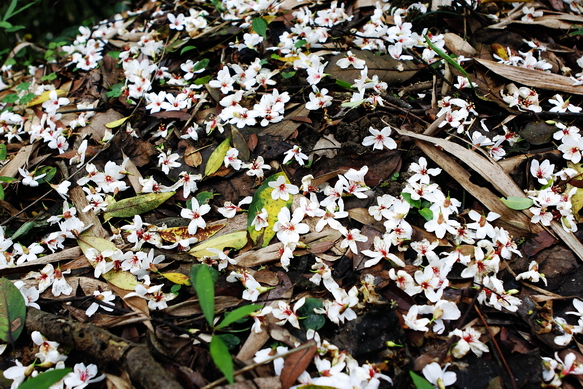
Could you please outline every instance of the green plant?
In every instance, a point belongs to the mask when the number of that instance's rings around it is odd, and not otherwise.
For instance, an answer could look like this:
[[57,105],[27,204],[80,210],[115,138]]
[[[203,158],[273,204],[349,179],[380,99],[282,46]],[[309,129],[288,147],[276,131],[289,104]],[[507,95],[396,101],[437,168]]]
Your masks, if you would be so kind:
[[37,0],[23,6],[17,10],[16,9],[17,4],[19,0],[12,0],[0,22],[0,28],[4,28],[8,33],[17,31],[26,28],[22,25],[13,25],[7,20],[12,17],[22,12],[28,8],[36,4]]
[[234,383],[234,373],[233,364],[228,345],[222,335],[216,333],[231,324],[247,316],[251,313],[261,308],[261,305],[250,305],[242,306],[226,314],[222,320],[215,326],[214,285],[218,277],[218,273],[215,269],[204,264],[196,264],[191,267],[191,273],[190,271],[191,282],[197,294],[201,308],[209,326],[212,330],[212,336],[210,344],[210,351],[213,361],[225,376],[229,383]]

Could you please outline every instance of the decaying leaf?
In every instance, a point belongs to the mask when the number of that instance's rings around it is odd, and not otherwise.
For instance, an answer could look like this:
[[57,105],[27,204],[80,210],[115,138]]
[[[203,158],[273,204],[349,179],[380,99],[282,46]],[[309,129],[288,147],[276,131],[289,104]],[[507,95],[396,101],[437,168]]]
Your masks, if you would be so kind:
[[205,176],[209,176],[218,171],[223,164],[226,154],[230,147],[231,137],[229,136],[213,151],[209,158],[205,167]]
[[188,276],[181,273],[161,273],[162,276],[175,284],[181,285],[185,285],[189,286],[191,284]]
[[583,86],[573,86],[573,81],[568,77],[520,67],[506,65],[493,61],[484,59],[474,58],[475,61],[484,66],[493,72],[501,76],[522,84],[526,86],[579,95],[583,95]]
[[164,241],[174,243],[178,242],[181,240],[195,238],[197,239],[197,242],[201,242],[209,238],[214,235],[224,227],[226,226],[226,223],[218,223],[207,227],[203,229],[197,229],[197,233],[193,235],[188,233],[188,226],[166,228],[158,231],[159,235]]
[[127,218],[153,210],[158,207],[171,197],[175,195],[176,192],[165,192],[161,193],[150,193],[145,195],[141,195],[121,200],[109,205],[105,211],[104,218],[107,221],[114,217]]
[[227,248],[240,249],[247,244],[247,231],[243,230],[219,236],[209,239],[193,248],[189,251],[190,255],[200,259],[206,256],[212,256],[216,254],[207,250],[207,248],[215,248],[221,250]]
[[0,339],[4,341],[13,344],[18,338],[24,328],[26,317],[26,305],[23,296],[13,283],[9,280],[5,278],[0,278]]
[[[583,207],[583,188],[577,187],[575,193],[571,196],[572,212],[575,217],[576,221],[579,223],[583,221],[583,216],[579,213]],[[567,164],[568,168],[575,169],[579,175],[583,173],[583,164],[579,163],[575,164],[568,160]],[[565,193],[569,193],[575,186],[569,183],[566,186]]]
[[[139,283],[134,275],[128,271],[118,271],[113,270],[102,274],[102,277],[113,285],[125,290],[134,290]],[[106,239],[90,236],[80,236],[77,240],[79,246],[85,255],[86,255],[88,249],[93,248],[100,252],[108,250],[116,250],[117,248],[114,243]],[[94,266],[94,263],[89,262]]]
[[[281,199],[273,200],[272,197],[273,188],[269,186],[269,183],[277,180],[280,176],[284,176],[286,184],[291,184],[285,173],[281,172],[273,175],[266,179],[263,183],[257,190],[249,207],[247,229],[252,240],[255,243],[261,242],[263,247],[267,246],[276,233],[273,229],[273,227],[277,221],[277,216],[280,210],[284,207],[289,207],[293,200],[292,195],[287,202]],[[267,210],[267,220],[268,226],[258,231],[256,230],[252,223],[255,218],[263,209]]]
[[283,369],[280,376],[282,389],[287,389],[291,387],[299,376],[304,372],[311,362],[317,350],[317,345],[313,340],[305,344],[307,348],[294,353],[288,356],[285,360]]
[[[27,107],[30,107],[44,103],[44,102],[49,100],[49,96],[51,92],[52,91],[45,91],[40,95],[31,100],[27,105]],[[57,89],[56,91],[58,97],[62,97],[66,95],[67,93],[63,90],[61,90]]]

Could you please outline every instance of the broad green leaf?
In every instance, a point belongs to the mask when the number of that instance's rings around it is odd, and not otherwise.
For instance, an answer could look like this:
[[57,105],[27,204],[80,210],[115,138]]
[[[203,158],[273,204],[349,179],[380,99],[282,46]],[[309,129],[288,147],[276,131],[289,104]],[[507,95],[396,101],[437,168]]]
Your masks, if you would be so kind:
[[236,347],[241,343],[241,339],[237,336],[231,333],[223,333],[225,334],[221,334],[215,335],[215,336],[219,337],[227,347],[230,351]]
[[[40,104],[50,99],[49,98],[50,91],[46,91],[34,99],[30,101],[27,105],[27,107],[31,107]],[[61,90],[56,90],[57,94],[58,97],[62,97],[66,95],[67,94],[65,91]]]
[[181,55],[182,55],[186,52],[196,49],[196,47],[191,45],[189,46],[187,46],[181,49],[180,54]]
[[207,265],[202,265],[199,269],[198,273],[196,275],[196,283],[193,284],[197,294],[201,308],[209,326],[213,327],[214,313],[214,283]]
[[217,325],[216,329],[220,329],[226,327],[231,324],[255,311],[262,308],[262,306],[257,304],[249,305],[240,307],[226,314],[223,320]]
[[201,77],[196,79],[194,82],[195,85],[204,85],[208,83],[212,78],[210,75],[206,75],[208,76]]
[[433,220],[433,212],[428,208],[421,208],[420,210],[419,208],[419,213],[426,221],[430,221]]
[[216,254],[207,250],[207,248],[215,248],[223,251],[226,248],[240,249],[247,244],[247,231],[241,230],[208,239],[190,250],[189,254],[200,259],[206,256],[212,256]]
[[150,193],[145,195],[141,195],[121,200],[109,205],[105,211],[104,220],[107,221],[114,217],[127,218],[153,210],[157,208],[166,201],[173,196],[177,192],[166,192],[162,193]]
[[233,384],[234,380],[234,372],[232,359],[228,348],[220,337],[214,335],[211,340],[210,346],[210,350],[211,356],[215,364],[225,376],[225,377],[230,384]]
[[7,94],[2,100],[3,103],[5,103],[9,104],[14,103],[19,100],[19,95],[17,94]]
[[410,371],[410,375],[416,388],[417,389],[434,389],[434,386],[428,381],[424,378],[420,376],[412,371]]
[[412,199],[410,193],[401,193],[402,197],[413,207],[418,209],[422,206],[422,202],[421,199],[415,200]]
[[116,128],[120,126],[126,122],[130,117],[131,116],[128,116],[108,123],[106,124],[105,125],[106,128],[110,128],[111,129]]
[[306,329],[312,329],[317,331],[322,328],[325,324],[325,317],[322,315],[314,313],[314,309],[320,309],[324,308],[323,302],[317,298],[306,298],[304,305],[298,309],[298,316],[306,319],[302,320],[302,326]]
[[106,54],[112,58],[117,60],[119,58],[120,52],[121,51],[111,51]]
[[[106,273],[102,274],[103,278],[112,284],[124,290],[135,290],[135,288],[139,283],[134,275],[128,271],[113,270]],[[89,248],[93,248],[100,252],[107,250],[116,250],[116,247],[114,243],[106,239],[92,236],[80,236],[77,240],[79,246],[84,254],[86,254]]]
[[26,319],[26,306],[24,298],[20,292],[11,281],[5,278],[0,278],[0,339],[4,341],[13,344],[18,338],[23,330]]
[[347,82],[342,80],[336,79],[335,83],[340,86],[347,89],[353,89],[352,84],[351,84]]
[[198,62],[193,66],[193,71],[196,72],[204,69],[209,65],[210,61],[208,58],[205,58]]
[[13,26],[12,25],[12,24],[6,21],[0,21],[0,28],[4,28],[7,29]]
[[[273,228],[277,220],[277,216],[283,207],[289,207],[293,200],[292,196],[286,201],[279,199],[273,200],[271,196],[273,188],[268,185],[271,182],[277,180],[279,176],[284,176],[287,184],[291,184],[285,173],[281,172],[273,175],[266,179],[263,183],[257,190],[249,207],[247,229],[254,243],[257,243],[262,237],[262,244],[265,248],[276,234]],[[268,215],[268,226],[257,232],[251,224],[255,217],[264,207]]]
[[500,199],[508,208],[516,210],[522,210],[530,208],[534,203],[532,199],[524,197],[509,196],[509,197]]
[[224,162],[224,159],[230,147],[231,136],[229,136],[213,151],[209,158],[205,167],[205,176],[209,176],[211,175],[220,169]]
[[282,72],[281,74],[284,79],[288,79],[291,78],[296,75],[296,73],[295,71],[291,71],[289,72]]
[[33,378],[29,379],[19,386],[19,389],[47,389],[65,377],[68,373],[72,372],[72,368],[61,369],[53,370],[42,373],[37,376]]
[[[211,192],[209,191],[203,191],[198,193],[195,197],[199,204],[200,205],[208,203],[211,200],[216,196],[220,196],[220,194]],[[188,203],[187,206],[191,208],[191,203]]]
[[266,36],[268,24],[266,20],[260,17],[257,17],[253,19],[252,23],[252,27],[255,32],[260,35],[265,39],[267,39],[267,34]]
[[168,272],[170,273],[161,273],[162,276],[175,284],[183,285],[187,285],[188,286],[191,284],[188,276],[184,274],[180,273]]

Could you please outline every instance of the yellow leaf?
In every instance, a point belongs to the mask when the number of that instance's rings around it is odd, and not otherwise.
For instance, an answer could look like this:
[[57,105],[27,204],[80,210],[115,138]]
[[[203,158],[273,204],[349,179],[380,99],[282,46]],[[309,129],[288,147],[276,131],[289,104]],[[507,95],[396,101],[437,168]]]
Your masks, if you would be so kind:
[[226,154],[230,147],[231,136],[229,136],[213,151],[209,158],[205,167],[205,176],[209,176],[216,172],[223,164]]
[[[283,207],[289,207],[293,200],[292,196],[286,201],[279,199],[273,200],[271,196],[274,189],[268,185],[270,182],[275,181],[281,176],[285,177],[286,184],[291,184],[285,173],[281,172],[268,177],[257,190],[249,207],[247,228],[250,236],[255,244],[262,238],[262,246],[266,247],[277,232],[272,229],[277,221],[277,216]],[[251,224],[255,217],[263,208],[267,211],[268,219],[267,217],[268,226],[257,232]]]
[[[570,200],[572,205],[572,212],[576,220],[579,224],[582,220],[583,222],[583,217],[579,215],[579,211],[583,208],[583,188],[577,188],[576,192],[573,195]],[[580,164],[575,164],[569,161],[568,160],[567,165],[568,168],[572,168],[576,170],[578,174],[583,174],[583,164],[579,163]],[[565,193],[569,193],[574,186],[570,184],[566,184]]]
[[190,250],[189,254],[200,259],[206,256],[212,256],[216,254],[207,250],[207,248],[215,248],[223,251],[226,248],[230,248],[239,249],[243,247],[247,244],[247,230],[242,230],[219,236],[209,239]]
[[131,116],[129,116],[105,124],[105,127],[108,128],[112,129],[120,126],[126,122],[130,117]]
[[106,208],[104,215],[104,220],[107,221],[114,217],[127,218],[153,210],[157,208],[167,200],[173,196],[176,192],[165,192],[163,193],[150,193],[145,195],[141,195],[118,201],[111,204]]
[[[31,100],[28,104],[27,102],[27,107],[31,107],[40,104],[44,103],[45,101],[49,100],[49,95],[51,91],[45,91],[40,95]],[[66,95],[66,92],[62,90],[56,90],[58,97],[62,97]]]
[[192,238],[196,238],[197,242],[201,242],[209,238],[215,234],[223,228],[227,223],[220,223],[215,225],[209,226],[203,229],[198,228],[196,234],[193,235],[188,233],[188,226],[166,228],[159,231],[158,232],[162,239],[165,241],[173,243],[177,242],[181,240]]
[[[124,290],[135,290],[135,288],[139,283],[134,275],[127,271],[116,270],[112,270],[101,275],[103,278],[112,284]],[[92,236],[80,236],[77,241],[79,246],[85,255],[86,255],[88,249],[93,248],[100,252],[108,250],[116,250],[117,248],[114,243],[106,239]],[[90,262],[92,266],[96,266]]]
[[292,63],[299,59],[301,57],[297,56],[292,56],[290,57],[280,57],[276,60],[282,61],[280,62]]
[[188,276],[181,273],[162,273],[161,275],[163,276],[170,281],[176,284],[189,286],[191,284]]

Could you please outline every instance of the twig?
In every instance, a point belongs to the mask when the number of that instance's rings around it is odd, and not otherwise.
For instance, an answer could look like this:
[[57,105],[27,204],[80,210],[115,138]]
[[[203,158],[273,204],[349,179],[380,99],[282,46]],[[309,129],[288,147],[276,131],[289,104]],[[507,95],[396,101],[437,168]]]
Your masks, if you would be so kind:
[[[511,383],[513,389],[517,389],[516,382],[515,378],[496,340],[480,310],[476,304],[475,309],[477,313],[484,325],[488,333],[488,336],[495,348],[501,361],[509,376]],[[502,380],[502,375],[501,378]]]

